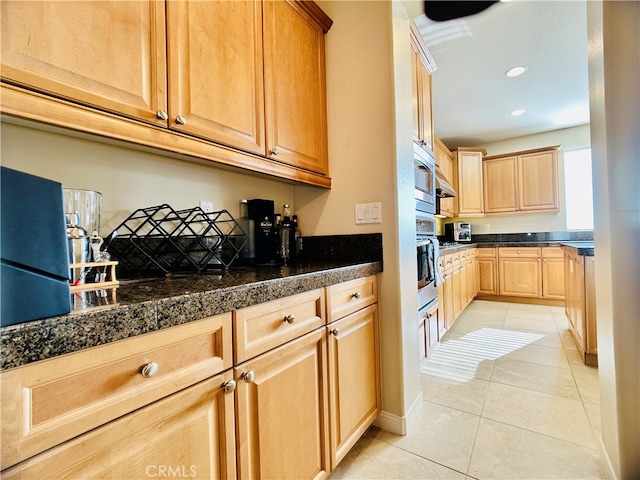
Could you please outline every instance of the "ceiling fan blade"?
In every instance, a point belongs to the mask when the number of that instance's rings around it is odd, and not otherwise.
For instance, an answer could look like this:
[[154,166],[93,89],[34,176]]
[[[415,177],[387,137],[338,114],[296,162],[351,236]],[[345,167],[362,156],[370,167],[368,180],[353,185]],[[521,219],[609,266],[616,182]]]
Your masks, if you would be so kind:
[[443,21],[450,20],[475,14],[481,12],[499,1],[467,1],[463,0],[457,1],[456,0],[450,1],[424,0],[424,6],[425,15],[430,19],[434,21]]

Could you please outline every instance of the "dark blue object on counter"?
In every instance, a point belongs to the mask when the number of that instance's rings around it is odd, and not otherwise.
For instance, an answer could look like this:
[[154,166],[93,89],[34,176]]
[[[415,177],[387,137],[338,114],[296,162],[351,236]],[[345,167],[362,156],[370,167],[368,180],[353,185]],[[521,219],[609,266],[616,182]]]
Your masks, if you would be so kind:
[[0,326],[6,326],[68,313],[71,309],[69,283],[69,258],[63,202],[63,189],[60,183],[0,166]]

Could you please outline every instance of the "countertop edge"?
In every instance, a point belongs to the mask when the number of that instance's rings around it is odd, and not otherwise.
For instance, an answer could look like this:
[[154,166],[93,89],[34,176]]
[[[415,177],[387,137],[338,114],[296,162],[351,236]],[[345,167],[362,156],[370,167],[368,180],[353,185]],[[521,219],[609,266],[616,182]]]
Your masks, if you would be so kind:
[[343,266],[296,275],[156,300],[146,301],[133,305],[119,306],[39,320],[0,328],[0,371],[16,368],[38,361],[44,360],[179,325],[253,305],[383,272],[382,260]]
[[485,242],[471,243],[462,245],[446,246],[441,246],[440,253],[443,254],[455,253],[462,250],[472,248],[488,248],[511,247],[558,247],[567,246],[576,249],[579,256],[594,256],[595,253],[593,241],[561,241],[555,240],[553,241],[519,242]]

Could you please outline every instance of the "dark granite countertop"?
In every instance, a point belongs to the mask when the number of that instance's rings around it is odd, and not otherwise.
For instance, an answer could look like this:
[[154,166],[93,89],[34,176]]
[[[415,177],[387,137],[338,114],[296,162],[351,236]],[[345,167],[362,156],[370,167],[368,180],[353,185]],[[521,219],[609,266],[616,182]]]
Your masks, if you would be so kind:
[[595,252],[594,247],[594,241],[567,241],[565,242],[561,242],[562,245],[565,246],[576,248],[578,255],[583,256],[594,256]]
[[19,366],[181,324],[244,307],[382,272],[382,261],[334,261],[308,263],[295,266],[240,267],[231,269],[228,273],[174,274],[170,276],[121,281],[120,285],[101,296],[95,291],[74,294],[74,310],[69,314],[0,328],[1,370]]
[[441,243],[439,250],[440,254],[447,254],[456,253],[463,250],[471,248],[476,248],[478,244],[472,243],[457,243],[453,244]]
[[594,256],[594,241],[512,241],[490,242],[485,241],[476,243],[452,245],[441,245],[440,250],[441,254],[454,253],[458,251],[473,247],[482,248],[515,247],[557,247],[568,246],[578,249],[578,255],[585,256]]

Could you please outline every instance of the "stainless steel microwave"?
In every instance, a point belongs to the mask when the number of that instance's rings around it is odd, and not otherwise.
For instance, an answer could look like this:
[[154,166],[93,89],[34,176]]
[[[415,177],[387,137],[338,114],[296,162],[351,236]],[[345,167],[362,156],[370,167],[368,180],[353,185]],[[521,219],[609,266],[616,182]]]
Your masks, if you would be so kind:
[[432,214],[436,214],[436,165],[433,157],[420,147],[414,144],[414,171],[416,211]]

